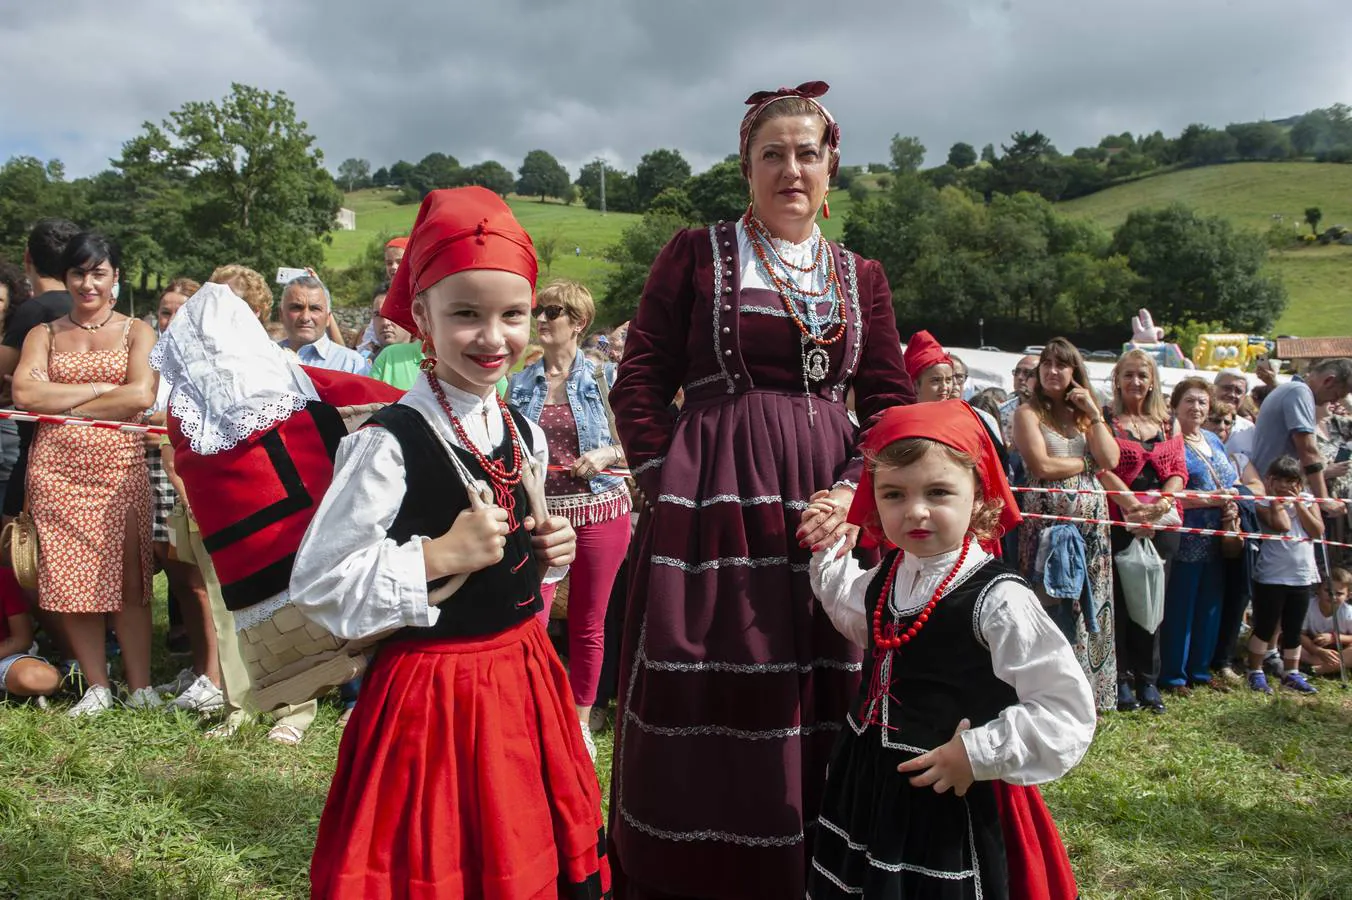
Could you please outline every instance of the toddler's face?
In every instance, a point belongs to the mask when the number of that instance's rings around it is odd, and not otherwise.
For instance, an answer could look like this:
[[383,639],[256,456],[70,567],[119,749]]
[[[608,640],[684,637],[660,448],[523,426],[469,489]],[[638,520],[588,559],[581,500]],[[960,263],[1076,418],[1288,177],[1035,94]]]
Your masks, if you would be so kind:
[[889,540],[904,551],[923,558],[949,552],[960,547],[970,525],[975,505],[975,481],[972,471],[954,462],[946,453],[932,449],[917,461],[904,467],[881,466],[874,473],[874,489],[880,523]]

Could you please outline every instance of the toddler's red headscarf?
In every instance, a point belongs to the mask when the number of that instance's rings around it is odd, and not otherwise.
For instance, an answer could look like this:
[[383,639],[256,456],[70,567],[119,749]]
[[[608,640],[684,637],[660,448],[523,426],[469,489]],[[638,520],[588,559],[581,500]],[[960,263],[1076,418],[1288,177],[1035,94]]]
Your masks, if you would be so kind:
[[943,348],[927,330],[920,330],[907,343],[903,358],[904,367],[913,382],[917,380],[921,372],[930,367],[939,364],[952,364],[951,358]]
[[481,186],[431,191],[423,201],[407,243],[405,255],[382,306],[380,314],[411,333],[420,333],[411,313],[413,297],[455,272],[477,269],[499,270],[519,274],[531,284],[533,302],[538,270],[536,254],[530,237],[515,219],[510,209],[498,195]]
[[[973,459],[986,501],[1000,501],[1004,504],[999,517],[1000,532],[1007,533],[1021,522],[1022,518],[1006,477],[999,455],[986,427],[972,408],[962,400],[953,400],[894,407],[886,410],[868,432],[861,448],[867,458],[880,452],[888,445],[905,438],[924,438],[944,444],[965,454]],[[877,526],[877,507],[874,494],[871,462],[867,462],[848,514],[848,522],[861,527],[860,544],[866,547],[893,546]],[[994,554],[998,540],[982,541],[983,548]]]

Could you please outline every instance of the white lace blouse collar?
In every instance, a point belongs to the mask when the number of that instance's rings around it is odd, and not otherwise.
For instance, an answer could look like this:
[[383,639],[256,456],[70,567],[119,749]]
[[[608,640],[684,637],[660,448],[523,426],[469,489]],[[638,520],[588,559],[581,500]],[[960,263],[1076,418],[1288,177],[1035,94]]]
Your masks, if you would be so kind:
[[[904,553],[894,584],[891,602],[895,612],[904,615],[926,604],[939,584],[948,574],[956,563],[961,551],[957,549],[946,553],[924,558]],[[989,559],[989,554],[974,541],[966,559],[954,579],[955,584]]]

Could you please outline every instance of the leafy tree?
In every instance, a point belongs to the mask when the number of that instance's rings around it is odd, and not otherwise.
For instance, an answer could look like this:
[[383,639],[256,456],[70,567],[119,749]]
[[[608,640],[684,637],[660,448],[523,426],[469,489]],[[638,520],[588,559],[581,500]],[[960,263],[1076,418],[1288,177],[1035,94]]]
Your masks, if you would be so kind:
[[413,164],[403,160],[399,160],[389,168],[389,176],[388,185],[392,187],[403,187],[409,183],[413,176],[415,169]]
[[959,142],[952,145],[948,153],[947,164],[957,169],[966,169],[976,164],[978,158],[975,148],[969,143]]
[[994,144],[988,143],[982,149],[980,158],[982,163],[990,164],[994,164],[997,160]]
[[546,277],[552,273],[552,264],[556,258],[561,239],[557,233],[553,233],[538,238],[533,241],[538,259],[545,271]]
[[338,181],[343,185],[345,190],[350,192],[360,187],[365,187],[370,177],[370,163],[366,159],[348,158],[341,163],[338,170]]
[[658,149],[644,155],[637,166],[636,177],[639,207],[646,211],[656,197],[667,188],[681,188],[691,176],[691,167],[678,150]]
[[1039,131],[1029,132],[1020,131],[1012,135],[1010,144],[1002,146],[1002,155],[993,165],[995,173],[991,186],[993,190],[1007,194],[1013,194],[1025,191],[1039,194],[1050,200],[1060,200],[1069,180],[1067,174],[1058,163],[1060,155],[1049,139]]
[[459,183],[463,185],[475,185],[484,187],[504,197],[515,188],[515,180],[510,171],[497,161],[489,160],[471,166],[461,171]]
[[434,152],[426,155],[415,167],[406,185],[417,193],[416,199],[420,200],[433,190],[455,187],[460,183],[461,169],[459,162],[455,157],[439,152]]
[[851,183],[847,191],[848,196],[850,197],[853,203],[861,203],[867,200],[870,192],[864,183],[856,180]]
[[740,165],[737,161],[725,160],[689,180],[686,189],[701,222],[711,222],[736,219],[744,212],[748,204],[748,186],[740,171]]
[[388,169],[384,167],[380,167],[372,174],[372,186],[379,188],[386,187],[390,181],[390,177]]
[[234,83],[230,94],[219,102],[188,102],[159,125],[146,122],[143,133],[124,145],[120,167],[142,178],[159,177],[169,179],[182,172],[186,178],[182,215],[184,227],[167,254],[187,273],[202,276],[225,262],[242,263],[265,273],[279,266],[318,265],[322,257],[322,242],[331,230],[342,198],[306,125],[296,118],[294,105],[288,96]]
[[682,187],[668,187],[655,197],[649,207],[648,212],[655,215],[665,216],[679,219],[693,225],[698,222],[698,213],[688,193]]
[[543,150],[532,150],[526,156],[518,172],[520,177],[516,186],[516,192],[524,196],[539,196],[542,204],[547,197],[564,198],[570,186],[570,179],[567,171],[556,159],[553,155]]
[[599,317],[604,322],[620,322],[631,318],[641,296],[651,268],[661,250],[687,223],[680,218],[649,212],[637,223],[625,229],[618,243],[607,251],[607,258],[618,264],[608,277]]
[[1115,233],[1110,250],[1127,258],[1133,271],[1143,279],[1136,293],[1140,305],[1150,308],[1166,321],[1181,322],[1187,319],[1226,321],[1234,331],[1267,332],[1286,306],[1287,295],[1280,281],[1261,274],[1268,252],[1264,238],[1256,234],[1236,231],[1227,219],[1203,216],[1179,203],[1163,209],[1133,211]]
[[64,180],[64,167],[58,159],[44,163],[33,156],[11,157],[0,169],[0,254],[17,264],[25,252],[28,233],[38,218],[56,216],[79,219],[83,204],[74,186]]
[[1237,143],[1233,135],[1204,125],[1193,124],[1185,128],[1178,139],[1178,157],[1182,161],[1198,165],[1209,165],[1223,162],[1237,154]]
[[1317,235],[1320,221],[1322,220],[1322,210],[1318,207],[1309,207],[1304,212],[1305,221],[1310,225],[1313,234]]
[[890,148],[891,152],[891,170],[899,174],[907,174],[919,171],[924,162],[926,147],[915,137],[897,134],[892,137]]
[[1227,125],[1226,132],[1235,138],[1237,156],[1246,159],[1269,160],[1285,159],[1292,155],[1293,147],[1291,140],[1285,130],[1271,122],[1254,122]]
[[921,175],[935,187],[940,189],[958,184],[960,180],[958,171],[952,164],[947,164],[926,170]]

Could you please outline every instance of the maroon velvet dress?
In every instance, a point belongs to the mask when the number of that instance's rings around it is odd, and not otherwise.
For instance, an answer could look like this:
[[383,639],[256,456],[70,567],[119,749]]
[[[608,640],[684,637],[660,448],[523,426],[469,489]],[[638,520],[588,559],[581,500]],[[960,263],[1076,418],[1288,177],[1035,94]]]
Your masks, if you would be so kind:
[[[830,348],[831,370],[813,392],[814,422],[810,423],[798,332],[777,292],[742,288],[736,226],[724,223],[677,234],[655,261],[631,329],[611,401],[626,453],[648,504],[638,530],[626,620],[610,813],[618,898],[802,898],[828,757],[858,683],[861,653],[836,632],[812,594],[807,573],[811,554],[794,537],[810,495],[841,480],[855,482],[862,466],[844,399],[852,386],[861,423],[915,396],[904,370],[888,284],[880,265],[831,246],[846,298],[847,334]],[[686,398],[679,416],[671,404],[680,387]]]

